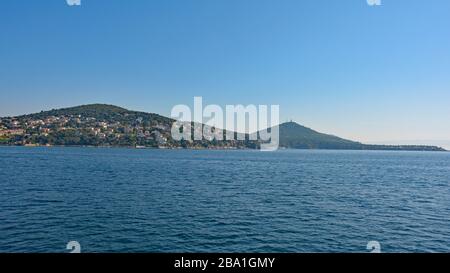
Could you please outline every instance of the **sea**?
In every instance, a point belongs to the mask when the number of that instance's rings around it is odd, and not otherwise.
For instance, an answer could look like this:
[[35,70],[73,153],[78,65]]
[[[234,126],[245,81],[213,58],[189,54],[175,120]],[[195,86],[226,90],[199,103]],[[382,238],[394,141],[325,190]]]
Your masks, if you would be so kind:
[[255,150],[177,150],[63,147],[0,147],[0,252],[15,253],[67,253],[67,242],[76,241],[83,252],[142,253],[190,252],[251,253],[299,253],[370,252],[369,242],[377,242],[381,252],[450,252],[450,153],[441,152],[300,150],[281,150],[274,152],[263,152]]

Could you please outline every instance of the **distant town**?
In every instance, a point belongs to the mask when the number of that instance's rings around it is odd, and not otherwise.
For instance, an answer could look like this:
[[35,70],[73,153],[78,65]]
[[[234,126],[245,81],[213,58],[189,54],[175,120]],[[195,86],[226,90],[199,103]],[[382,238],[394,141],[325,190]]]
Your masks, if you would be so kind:
[[[119,143],[129,137],[135,136],[137,138],[141,138],[154,141],[161,145],[165,145],[168,139],[159,132],[168,130],[167,125],[161,124],[156,124],[152,127],[153,131],[146,130],[144,125],[138,124],[131,126],[117,122],[110,123],[103,121],[99,121],[94,117],[85,117],[81,115],[51,116],[42,119],[31,117],[20,118],[14,117],[0,119],[0,136],[3,142],[7,142],[16,145],[31,145],[42,144],[46,145],[57,144],[65,145],[73,142],[81,144],[88,139],[82,139],[85,136],[92,140],[93,139]],[[96,143],[85,143],[88,144],[98,144]]]
[[116,146],[146,148],[212,148],[216,147],[225,148],[255,148],[249,141],[192,141],[188,140],[174,141],[171,137],[171,127],[174,120],[154,114],[131,111],[115,106],[105,105],[87,105],[76,107],[50,111],[15,117],[8,117],[0,118],[0,144],[7,145],[32,146]]

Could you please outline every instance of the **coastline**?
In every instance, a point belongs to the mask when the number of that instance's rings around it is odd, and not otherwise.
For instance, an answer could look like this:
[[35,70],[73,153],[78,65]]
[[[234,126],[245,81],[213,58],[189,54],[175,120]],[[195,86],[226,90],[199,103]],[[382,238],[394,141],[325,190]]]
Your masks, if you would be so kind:
[[[81,145],[8,145],[0,144],[0,148],[5,147],[13,147],[36,148],[82,148],[105,149],[118,149],[141,150],[185,150],[200,151],[204,150],[231,151],[243,150],[252,151],[259,151],[259,149],[245,148],[236,147],[228,148],[211,148],[171,147],[157,147],[115,146],[103,146]],[[327,149],[313,148],[309,149],[297,148],[291,148],[281,147],[276,151],[362,151],[385,152],[422,152],[445,153],[450,152],[449,150],[444,149],[440,150],[434,149],[425,150],[415,149]]]

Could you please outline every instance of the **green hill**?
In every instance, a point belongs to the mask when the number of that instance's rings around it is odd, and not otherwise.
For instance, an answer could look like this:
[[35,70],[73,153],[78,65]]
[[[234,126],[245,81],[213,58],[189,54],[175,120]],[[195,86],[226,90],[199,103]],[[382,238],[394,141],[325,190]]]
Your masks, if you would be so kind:
[[105,104],[90,104],[88,105],[83,105],[74,107],[58,109],[53,109],[49,111],[42,111],[39,113],[32,114],[16,117],[19,119],[45,119],[49,117],[75,117],[79,116],[83,117],[94,118],[98,121],[111,122],[134,122],[136,119],[141,118],[145,121],[153,120],[168,123],[174,120],[161,116],[157,114],[134,111],[131,111],[117,106]]
[[190,148],[194,149],[217,148],[257,148],[257,143],[253,141],[231,141],[185,140],[177,141],[172,138],[171,130],[174,120],[157,114],[133,111],[112,105],[100,104],[91,104],[61,109],[55,109],[38,113],[12,117],[0,118],[0,145],[75,146],[137,147],[162,148]]
[[348,150],[394,150],[417,151],[445,151],[444,149],[436,146],[412,145],[370,145],[345,139],[332,135],[320,133],[311,129],[293,122],[282,123],[279,127],[280,137],[280,147],[295,149],[325,149]]
[[289,123],[284,123],[279,126],[280,138],[280,146],[289,148],[298,149],[361,149],[364,145],[360,143],[344,139],[331,135],[320,133],[311,129],[298,124],[294,122],[287,122]]

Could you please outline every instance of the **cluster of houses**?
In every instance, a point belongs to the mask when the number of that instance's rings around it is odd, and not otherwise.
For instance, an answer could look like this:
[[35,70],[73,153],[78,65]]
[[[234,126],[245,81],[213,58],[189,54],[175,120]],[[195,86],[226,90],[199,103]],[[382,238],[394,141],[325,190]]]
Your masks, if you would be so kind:
[[101,139],[119,139],[127,135],[133,134],[138,138],[153,140],[161,145],[165,145],[168,141],[168,137],[167,132],[171,132],[169,125],[163,124],[154,124],[145,126],[142,120],[138,120],[132,125],[119,122],[113,122],[99,121],[92,117],[84,117],[80,115],[73,115],[69,116],[51,116],[40,119],[29,117],[21,117],[17,118],[13,117],[4,118],[0,118],[0,137],[5,138],[19,137],[19,142],[22,141],[24,143],[12,143],[15,144],[26,144],[27,140],[34,136],[41,136],[46,137],[53,133],[63,132],[70,130],[74,130],[79,134],[84,134],[97,137]]
[[106,118],[78,115],[43,115],[37,114],[25,116],[0,118],[0,145],[50,146],[54,145],[123,146],[171,148],[185,148],[202,149],[206,148],[211,149],[219,148],[224,149],[245,148],[245,141],[236,140],[212,141],[205,136],[203,140],[194,140],[193,135],[203,135],[202,127],[193,126],[193,133],[191,138],[184,137],[180,140],[174,139],[171,134],[172,126],[172,120],[158,117],[154,118],[150,117],[142,118],[135,114],[131,115],[126,114],[120,115],[112,115]]
[[0,128],[0,136],[4,136],[17,135],[23,135],[25,131],[22,129],[12,129]]
[[0,137],[10,136],[17,135],[22,135],[26,132],[25,131],[24,129],[20,127],[20,125],[19,121],[12,119],[8,119],[2,118],[4,119],[0,119]]

